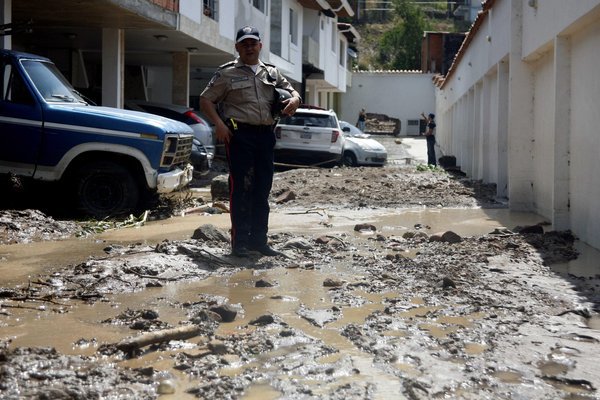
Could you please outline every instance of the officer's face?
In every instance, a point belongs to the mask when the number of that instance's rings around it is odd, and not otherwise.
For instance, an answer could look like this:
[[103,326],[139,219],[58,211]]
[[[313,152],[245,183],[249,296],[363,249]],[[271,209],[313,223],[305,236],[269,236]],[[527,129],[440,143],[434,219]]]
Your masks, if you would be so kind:
[[262,48],[262,43],[257,40],[248,38],[235,45],[236,51],[239,53],[241,61],[246,64],[253,65],[258,63],[259,55]]

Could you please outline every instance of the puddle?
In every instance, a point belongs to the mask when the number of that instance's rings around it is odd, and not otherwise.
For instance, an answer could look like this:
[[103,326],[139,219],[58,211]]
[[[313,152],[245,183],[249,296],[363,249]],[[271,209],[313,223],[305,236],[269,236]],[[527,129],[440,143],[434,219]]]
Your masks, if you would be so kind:
[[565,373],[569,370],[569,366],[558,362],[552,361],[547,361],[545,362],[541,362],[538,367],[544,376],[554,376],[561,375]]
[[[421,224],[429,234],[451,230],[462,236],[482,235],[502,226],[512,228],[517,225],[528,225],[540,222],[541,218],[533,214],[513,212],[506,209],[402,209],[397,211],[383,210],[347,210],[342,213],[330,212],[325,214],[331,226],[323,225],[324,215],[319,213],[272,212],[270,218],[270,232],[289,232],[292,226],[294,231],[312,235],[329,234],[352,231],[352,227],[357,223],[368,222],[375,224],[379,232],[387,236],[400,235],[408,230],[413,230],[416,224]],[[109,231],[99,235],[94,239],[73,239],[58,241],[0,246],[0,285],[22,282],[29,276],[50,272],[54,266],[76,264],[84,261],[90,256],[103,256],[102,249],[109,243],[124,244],[142,243],[155,244],[165,239],[174,240],[189,239],[198,227],[205,224],[212,224],[226,231],[230,225],[229,214],[203,215],[190,214],[184,217],[174,217],[166,220],[152,221],[140,227]],[[587,264],[598,259],[596,254],[596,258],[586,259]],[[407,257],[414,257],[414,249],[413,254],[407,253]]]
[[559,263],[551,265],[552,270],[558,273],[565,274],[569,274],[578,277],[592,278],[593,277],[600,279],[600,263],[597,261],[600,260],[600,251],[580,241],[575,241],[574,246],[579,253],[577,259],[564,263]]
[[21,283],[27,281],[28,277],[52,272],[54,268],[67,265],[80,263],[90,257],[100,257],[106,254],[101,250],[107,245],[101,240],[79,239],[41,242],[24,244],[0,245],[0,285],[8,285]]
[[501,381],[505,383],[514,384],[518,384],[522,383],[522,376],[520,373],[512,371],[498,371],[491,374],[495,377]]
[[589,320],[588,318],[587,324],[589,328],[597,330],[600,330],[600,317],[598,316],[592,316]]
[[410,230],[414,230],[416,225],[422,226],[421,230],[429,234],[451,230],[462,236],[470,236],[487,234],[497,228],[504,227],[511,229],[519,225],[533,225],[545,221],[542,217],[529,213],[517,212],[506,209],[455,209],[446,208],[442,209],[408,209],[380,215],[376,219],[375,225],[380,229],[382,234],[393,235],[398,235]]
[[478,343],[468,343],[466,344],[465,345],[465,353],[469,355],[479,355],[484,353],[488,348],[488,346]]
[[266,384],[256,384],[251,386],[247,389],[242,397],[239,398],[242,400],[274,400],[279,398],[282,394],[278,391],[273,388],[269,385],[265,383]]

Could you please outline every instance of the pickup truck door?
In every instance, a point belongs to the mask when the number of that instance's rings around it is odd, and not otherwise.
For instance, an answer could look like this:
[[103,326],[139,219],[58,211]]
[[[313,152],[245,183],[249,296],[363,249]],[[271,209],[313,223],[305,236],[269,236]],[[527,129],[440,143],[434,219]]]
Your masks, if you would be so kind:
[[9,58],[0,58],[0,173],[12,173],[23,176],[33,176],[42,140],[43,126],[43,117],[41,107],[23,78],[19,69],[12,65]]

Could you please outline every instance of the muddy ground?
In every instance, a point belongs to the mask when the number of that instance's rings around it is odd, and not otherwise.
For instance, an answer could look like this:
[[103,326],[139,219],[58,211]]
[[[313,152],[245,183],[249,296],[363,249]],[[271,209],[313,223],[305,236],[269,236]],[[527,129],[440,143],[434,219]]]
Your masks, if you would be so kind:
[[[73,239],[102,242],[103,254],[90,256],[79,262],[40,269],[18,282],[0,279],[0,397],[4,399],[168,399],[191,398],[234,399],[434,399],[438,398],[491,399],[600,399],[599,340],[600,272],[579,276],[557,273],[551,266],[578,258],[577,239],[569,232],[556,232],[539,217],[528,225],[506,226],[489,220],[508,211],[503,203],[495,200],[495,188],[441,171],[394,163],[382,168],[293,169],[276,174],[271,198],[273,221],[279,225],[270,232],[270,244],[284,254],[280,257],[239,259],[229,255],[227,224],[215,223],[227,207],[226,201],[217,206],[197,192],[170,201],[180,222],[197,217],[197,226],[185,239],[112,240],[110,233],[99,240],[93,224],[59,220],[32,209],[0,211],[0,266],[28,249],[26,242],[55,241],[75,246]],[[484,216],[487,231],[471,235],[452,228],[476,212]],[[114,232],[135,232],[136,221],[110,225]],[[452,216],[444,223],[428,224],[430,214]],[[205,180],[195,186],[205,195],[209,189]],[[164,217],[165,209],[150,215]]]

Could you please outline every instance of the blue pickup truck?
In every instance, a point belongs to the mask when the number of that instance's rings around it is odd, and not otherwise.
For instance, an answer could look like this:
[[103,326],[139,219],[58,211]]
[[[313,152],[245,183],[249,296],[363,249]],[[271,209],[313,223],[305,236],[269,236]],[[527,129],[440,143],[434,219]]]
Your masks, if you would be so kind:
[[85,214],[99,218],[121,214],[138,209],[148,194],[172,192],[186,186],[192,180],[193,168],[189,162],[192,149],[193,131],[187,124],[141,112],[90,105],[70,84],[49,59],[35,55],[0,49],[0,173],[23,179],[55,181],[64,193],[65,200],[72,200],[75,207]]

